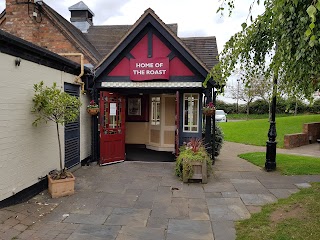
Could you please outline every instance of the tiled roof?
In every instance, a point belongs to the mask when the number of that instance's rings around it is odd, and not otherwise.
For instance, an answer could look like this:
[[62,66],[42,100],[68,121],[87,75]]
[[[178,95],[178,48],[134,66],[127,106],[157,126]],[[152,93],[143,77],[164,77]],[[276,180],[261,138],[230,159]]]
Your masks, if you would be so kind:
[[[100,26],[102,25],[98,26],[92,26],[89,28],[87,33],[84,33],[87,38],[92,44],[99,52],[102,56],[109,54],[112,49],[117,45],[125,34],[131,29],[132,25],[106,25]],[[177,24],[167,24],[168,27],[176,34],[177,34]]]
[[197,37],[181,38],[181,39],[185,44],[190,49],[204,62],[209,69],[211,69],[214,65],[218,63],[218,51],[217,46],[216,39],[213,35],[212,37]]
[[43,3],[42,5],[43,9],[46,14],[54,23],[64,34],[68,35],[69,40],[74,43],[76,47],[81,49],[84,55],[88,57],[95,64],[100,60],[102,56],[100,54],[95,48],[86,38],[81,31],[74,26],[68,21],[49,6],[47,4]]

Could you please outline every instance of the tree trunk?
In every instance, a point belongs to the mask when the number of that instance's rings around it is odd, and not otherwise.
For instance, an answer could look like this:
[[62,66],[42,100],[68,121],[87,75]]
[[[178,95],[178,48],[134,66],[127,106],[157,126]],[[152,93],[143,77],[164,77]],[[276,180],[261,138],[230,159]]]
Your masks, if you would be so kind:
[[63,166],[62,157],[61,144],[59,130],[59,125],[60,124],[56,123],[56,127],[58,139],[59,152],[60,164],[60,174],[63,170]]
[[295,107],[295,115],[294,113],[295,117],[297,114],[298,102],[296,98]]
[[247,102],[247,121],[249,118],[249,104],[251,103]]

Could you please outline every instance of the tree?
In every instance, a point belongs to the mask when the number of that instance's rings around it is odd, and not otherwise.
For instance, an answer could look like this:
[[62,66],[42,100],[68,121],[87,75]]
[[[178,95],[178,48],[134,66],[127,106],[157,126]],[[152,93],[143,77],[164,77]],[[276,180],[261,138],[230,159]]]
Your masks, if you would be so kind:
[[[280,87],[283,86],[288,89],[296,87],[305,98],[310,99],[315,90],[320,89],[320,41],[320,0],[264,0],[265,12],[254,20],[251,25],[242,24],[243,30],[235,34],[225,45],[223,50],[219,56],[219,62],[208,75],[204,85],[208,79],[212,78],[221,85],[225,84],[229,76],[238,68],[245,73],[243,81],[250,81],[251,77],[259,75],[269,78],[275,78],[280,80]],[[231,15],[235,0],[223,0],[221,5],[218,11],[223,11],[226,6]],[[260,0],[253,0],[249,12],[249,16],[252,21],[251,11],[251,7],[256,3],[260,4]]]
[[39,84],[35,84],[34,89],[35,93],[33,99],[33,104],[32,111],[37,117],[32,124],[36,126],[42,121],[46,122],[46,123],[50,121],[55,123],[56,127],[58,142],[59,149],[60,167],[59,176],[56,178],[66,178],[66,173],[65,168],[63,168],[63,164],[61,147],[61,143],[59,131],[59,124],[63,125],[67,123],[74,122],[78,118],[79,114],[79,109],[81,105],[80,99],[58,89],[55,82],[52,87],[45,87],[42,80]]
[[250,104],[254,99],[256,96],[256,90],[254,85],[247,86],[243,84],[238,85],[240,86],[234,87],[236,86],[231,86],[230,89],[230,93],[232,98],[235,99],[239,99],[245,102],[246,102],[247,117],[248,119],[249,114]]

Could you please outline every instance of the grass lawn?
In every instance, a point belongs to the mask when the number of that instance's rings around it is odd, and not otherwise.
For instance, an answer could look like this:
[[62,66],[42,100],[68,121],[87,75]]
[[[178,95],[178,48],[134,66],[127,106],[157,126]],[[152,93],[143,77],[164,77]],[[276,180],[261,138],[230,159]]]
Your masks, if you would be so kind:
[[[320,174],[320,158],[304,156],[300,156],[285,154],[277,154],[276,157],[277,170],[283,174],[288,175],[313,175]],[[266,156],[265,152],[253,152],[249,153],[241,154],[238,156],[258,166],[264,167]]]
[[320,239],[320,183],[314,183],[311,188],[304,189],[286,199],[281,199],[276,203],[268,205],[265,205],[260,213],[253,214],[250,219],[244,220],[236,223],[237,240],[251,240],[255,239],[264,240],[287,240],[292,239],[307,240],[316,240]]
[[[227,116],[228,120],[240,120],[257,119],[267,119],[269,118],[269,114],[249,114],[247,117],[247,114],[241,113],[237,114],[228,114]],[[285,117],[294,116],[293,114],[277,114],[276,117]]]
[[[261,146],[265,146],[268,139],[268,136],[267,136],[270,124],[269,125],[268,117],[264,119],[259,119],[244,121],[233,122],[219,123],[219,125],[222,129],[224,133],[224,138],[226,141],[235,142],[253,145]],[[277,147],[283,148],[284,143],[284,135],[294,133],[301,133],[304,123],[316,122],[320,122],[320,114],[315,115],[302,115],[298,116],[282,117],[276,118],[277,140]]]

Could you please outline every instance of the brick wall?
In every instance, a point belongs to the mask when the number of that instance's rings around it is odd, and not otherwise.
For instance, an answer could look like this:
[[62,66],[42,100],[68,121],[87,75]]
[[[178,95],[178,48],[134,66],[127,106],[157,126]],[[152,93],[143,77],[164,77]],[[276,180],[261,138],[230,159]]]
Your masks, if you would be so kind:
[[305,133],[299,133],[295,134],[286,134],[284,137],[284,148],[288,149],[298,147],[305,145],[307,145],[309,143],[308,140],[308,135]]
[[312,123],[304,124],[303,131],[305,134],[306,132],[308,136],[308,140],[311,142],[309,143],[314,143],[318,140],[316,139],[320,139],[320,122],[315,122],[317,123]]
[[[34,5],[32,4],[17,4],[16,0],[6,0],[6,12],[5,19],[0,25],[0,29],[1,29],[23,39],[30,42],[56,53],[78,53],[80,52],[56,26],[52,22],[45,14],[41,14],[41,22],[37,22],[32,16]],[[66,57],[73,61],[80,63],[80,59],[77,57]],[[85,56],[84,63],[91,63]],[[20,2],[27,2],[25,1],[17,0]]]
[[306,145],[310,143],[315,143],[320,137],[320,122],[315,122],[317,123],[307,123],[303,125],[303,133],[289,134],[285,135],[284,138],[284,148],[288,149],[301,146]]
[[[70,74],[34,63],[23,59],[19,67],[15,67],[14,61],[16,57],[0,53],[0,70],[1,74],[0,89],[0,191],[0,201],[38,182],[38,177],[44,177],[51,170],[59,167],[58,144],[55,126],[52,122],[47,124],[43,123],[37,127],[33,127],[32,123],[35,118],[31,112],[33,92],[33,84],[38,83],[43,80],[45,84],[51,86],[54,81],[63,89],[64,82],[74,83],[75,76]],[[91,116],[86,113],[86,107],[90,98],[86,95],[81,95],[80,98],[83,104],[80,110],[80,161],[91,155]],[[64,128],[60,127],[60,133],[63,147],[62,152],[64,155]]]

